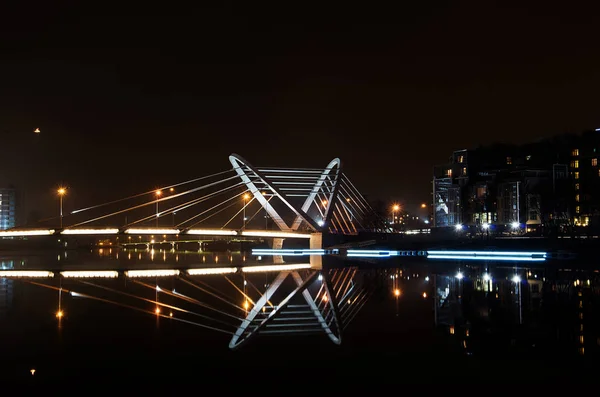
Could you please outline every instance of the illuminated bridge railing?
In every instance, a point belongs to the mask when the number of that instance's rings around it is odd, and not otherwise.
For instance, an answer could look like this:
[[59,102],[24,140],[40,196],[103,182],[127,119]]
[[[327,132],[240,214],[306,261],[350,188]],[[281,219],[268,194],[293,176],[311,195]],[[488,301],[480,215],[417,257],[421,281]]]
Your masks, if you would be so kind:
[[345,256],[351,258],[379,258],[402,257],[421,257],[431,260],[464,260],[487,261],[545,261],[548,257],[548,253],[544,252],[536,252],[496,251],[456,251],[452,250],[438,251],[394,250],[382,250],[350,249],[346,250],[336,249],[329,250],[325,249],[253,249],[252,254],[257,256],[268,255],[293,256],[324,255],[336,255]]
[[203,229],[192,229],[184,230],[173,228],[130,228],[122,230],[117,228],[87,228],[85,229],[65,229],[61,230],[51,229],[21,230],[16,230],[0,231],[0,237],[20,237],[39,236],[62,235],[115,235],[119,234],[148,235],[185,235],[247,237],[278,238],[299,238],[310,239],[311,233],[281,232],[275,231],[253,230]]
[[6,270],[0,271],[0,278],[52,278],[57,277],[81,279],[117,278],[122,276],[128,278],[145,278],[168,277],[176,277],[183,273],[190,276],[199,276],[220,275],[240,273],[247,273],[270,272],[292,271],[304,269],[312,269],[311,265],[306,263],[294,264],[262,265],[239,267],[192,268],[180,270],[174,269],[123,270],[125,271],[111,270],[77,270],[56,272],[43,270]]

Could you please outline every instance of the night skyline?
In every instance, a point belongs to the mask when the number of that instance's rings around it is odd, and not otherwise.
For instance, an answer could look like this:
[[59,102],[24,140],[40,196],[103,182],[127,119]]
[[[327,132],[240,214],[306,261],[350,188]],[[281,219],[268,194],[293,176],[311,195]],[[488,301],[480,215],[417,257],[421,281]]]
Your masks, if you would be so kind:
[[36,209],[51,217],[57,208],[54,188],[63,183],[74,191],[65,204],[70,210],[228,169],[227,155],[237,152],[256,165],[325,167],[332,158],[340,157],[346,172],[362,192],[374,198],[398,200],[413,208],[430,200],[432,167],[445,162],[452,151],[497,142],[522,143],[566,132],[576,133],[600,127],[595,94],[600,86],[593,20],[596,10],[533,5],[528,8],[501,8],[472,3],[428,9],[417,6],[392,10],[318,10],[247,9],[224,6],[218,9],[179,10],[184,16],[174,17],[167,9],[120,10],[117,18],[83,6],[41,4],[32,12],[25,8],[9,10],[0,30],[7,39],[1,45],[0,133],[3,161],[0,184],[14,183],[26,195],[27,210]]

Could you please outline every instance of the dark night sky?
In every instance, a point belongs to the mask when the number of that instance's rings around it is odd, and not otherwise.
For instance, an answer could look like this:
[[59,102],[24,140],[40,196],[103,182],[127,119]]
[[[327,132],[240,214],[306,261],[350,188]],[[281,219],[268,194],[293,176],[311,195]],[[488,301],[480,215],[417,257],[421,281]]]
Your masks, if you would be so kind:
[[[410,208],[429,200],[432,165],[443,163],[454,150],[499,141],[519,143],[564,132],[575,132],[600,126],[600,59],[597,10],[554,7],[545,2],[529,3],[529,8],[505,2],[453,2],[381,8],[308,8],[308,3],[283,6],[222,6],[218,8],[168,9],[166,1],[154,8],[146,2],[138,7],[95,9],[87,2],[46,2],[35,5],[22,2],[0,6],[0,184],[14,183],[22,189],[28,209],[36,207],[47,213],[55,210],[54,188],[63,182],[71,188],[69,207],[80,207],[227,169],[229,153],[237,152],[256,165],[324,167],[332,157],[341,157],[347,174],[364,193],[387,200],[400,200]],[[33,134],[34,127],[42,128],[42,135]]]

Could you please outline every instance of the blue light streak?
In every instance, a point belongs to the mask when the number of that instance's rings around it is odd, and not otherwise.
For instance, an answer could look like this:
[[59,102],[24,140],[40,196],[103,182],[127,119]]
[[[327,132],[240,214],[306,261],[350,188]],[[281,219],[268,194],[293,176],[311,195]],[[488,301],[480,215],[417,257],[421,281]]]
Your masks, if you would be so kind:
[[270,255],[293,256],[319,255],[325,255],[325,249],[252,249],[252,255]]
[[518,256],[502,256],[498,255],[494,256],[487,256],[481,255],[477,256],[459,255],[428,255],[427,258],[430,259],[438,259],[461,260],[481,260],[504,261],[544,261],[547,259],[544,257]]
[[519,256],[532,257],[537,256],[545,258],[547,254],[546,252],[524,252],[502,251],[427,251],[428,256],[433,255],[466,255],[475,256],[479,255],[486,256]]

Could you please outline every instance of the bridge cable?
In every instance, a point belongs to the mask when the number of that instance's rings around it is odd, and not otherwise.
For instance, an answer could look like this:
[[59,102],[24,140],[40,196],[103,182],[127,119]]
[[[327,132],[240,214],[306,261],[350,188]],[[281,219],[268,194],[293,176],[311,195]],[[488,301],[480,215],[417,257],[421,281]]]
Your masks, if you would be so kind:
[[[244,204],[244,206],[231,217],[221,228],[222,229],[223,229],[241,213],[250,205],[250,203],[254,201],[255,199],[254,195],[248,202]],[[246,221],[244,218],[244,223],[246,223]]]
[[185,182],[179,183],[161,188],[152,190],[147,192],[137,194],[124,198],[118,199],[113,201],[92,206],[85,208],[74,210],[69,214],[74,214],[85,211],[116,203],[124,201],[143,196],[149,194],[154,194],[158,190],[164,190],[177,187],[183,185],[195,182],[227,173],[234,171],[234,169],[224,171],[220,172],[210,175],[198,178],[193,179]]
[[[161,289],[160,292],[173,297],[179,298],[186,301],[216,312],[228,317],[233,318],[240,321],[244,320],[241,318],[221,310],[211,306],[198,300],[176,292],[175,293],[165,289]],[[157,290],[154,286],[141,282],[137,280],[131,280],[135,283],[141,285],[150,289]]]
[[[228,199],[223,201],[204,211],[191,217],[177,225],[178,227],[194,219],[207,213],[208,212],[213,210],[235,199],[238,199],[239,195],[238,194]],[[228,209],[232,206],[238,204],[235,202],[201,220],[187,227],[187,228],[191,228],[217,214],[224,210]],[[248,189],[242,192],[243,193],[249,191]]]
[[[199,280],[194,280],[194,283],[186,278],[179,276],[179,279],[189,285],[224,302],[232,306],[237,309],[244,310],[241,306],[235,304],[228,300],[227,298],[231,299],[231,297],[225,296],[222,292],[207,284]],[[205,289],[196,284],[199,283],[205,286],[207,289]],[[223,296],[219,296],[217,293],[223,294]],[[214,292],[207,290],[208,289],[212,289]]]
[[155,203],[173,199],[181,196],[187,194],[207,188],[239,177],[236,174],[235,176],[228,178],[202,186],[197,188],[191,189],[185,192],[173,195],[156,200],[130,207],[126,209],[118,211],[105,215],[92,219],[75,224],[70,227],[74,227],[89,223],[98,220],[102,219],[136,209],[144,207],[150,205],[154,205]]
[[[206,315],[201,314],[191,311],[175,306],[149,299],[138,296],[137,295],[118,290],[105,286],[85,281],[77,280],[80,283],[117,293],[122,295],[127,296],[151,303],[156,303],[157,305],[180,311],[184,313],[193,315],[225,325],[234,327],[234,325],[225,322],[221,320],[216,319]],[[154,288],[159,292],[160,286],[159,289]]]
[[[145,313],[181,322],[198,326],[203,328],[210,329],[215,331],[232,335],[234,334],[234,332],[226,331],[219,328],[214,327],[190,321],[175,317],[171,317],[163,314],[158,314],[154,312],[144,309],[133,306],[110,300],[70,290],[28,280],[22,280],[24,281],[36,285],[56,290],[61,290],[67,293],[75,294],[82,297],[102,302],[107,303]],[[160,302],[156,302],[157,304]]]
[[125,227],[149,220],[158,218],[166,216],[171,214],[175,212],[184,210],[202,202],[206,201],[213,197],[226,192],[240,186],[244,184],[243,182],[239,182],[239,183],[223,189],[208,194],[188,201],[184,203],[175,206],[160,212],[158,217],[154,214],[144,217],[132,222],[127,223]]

